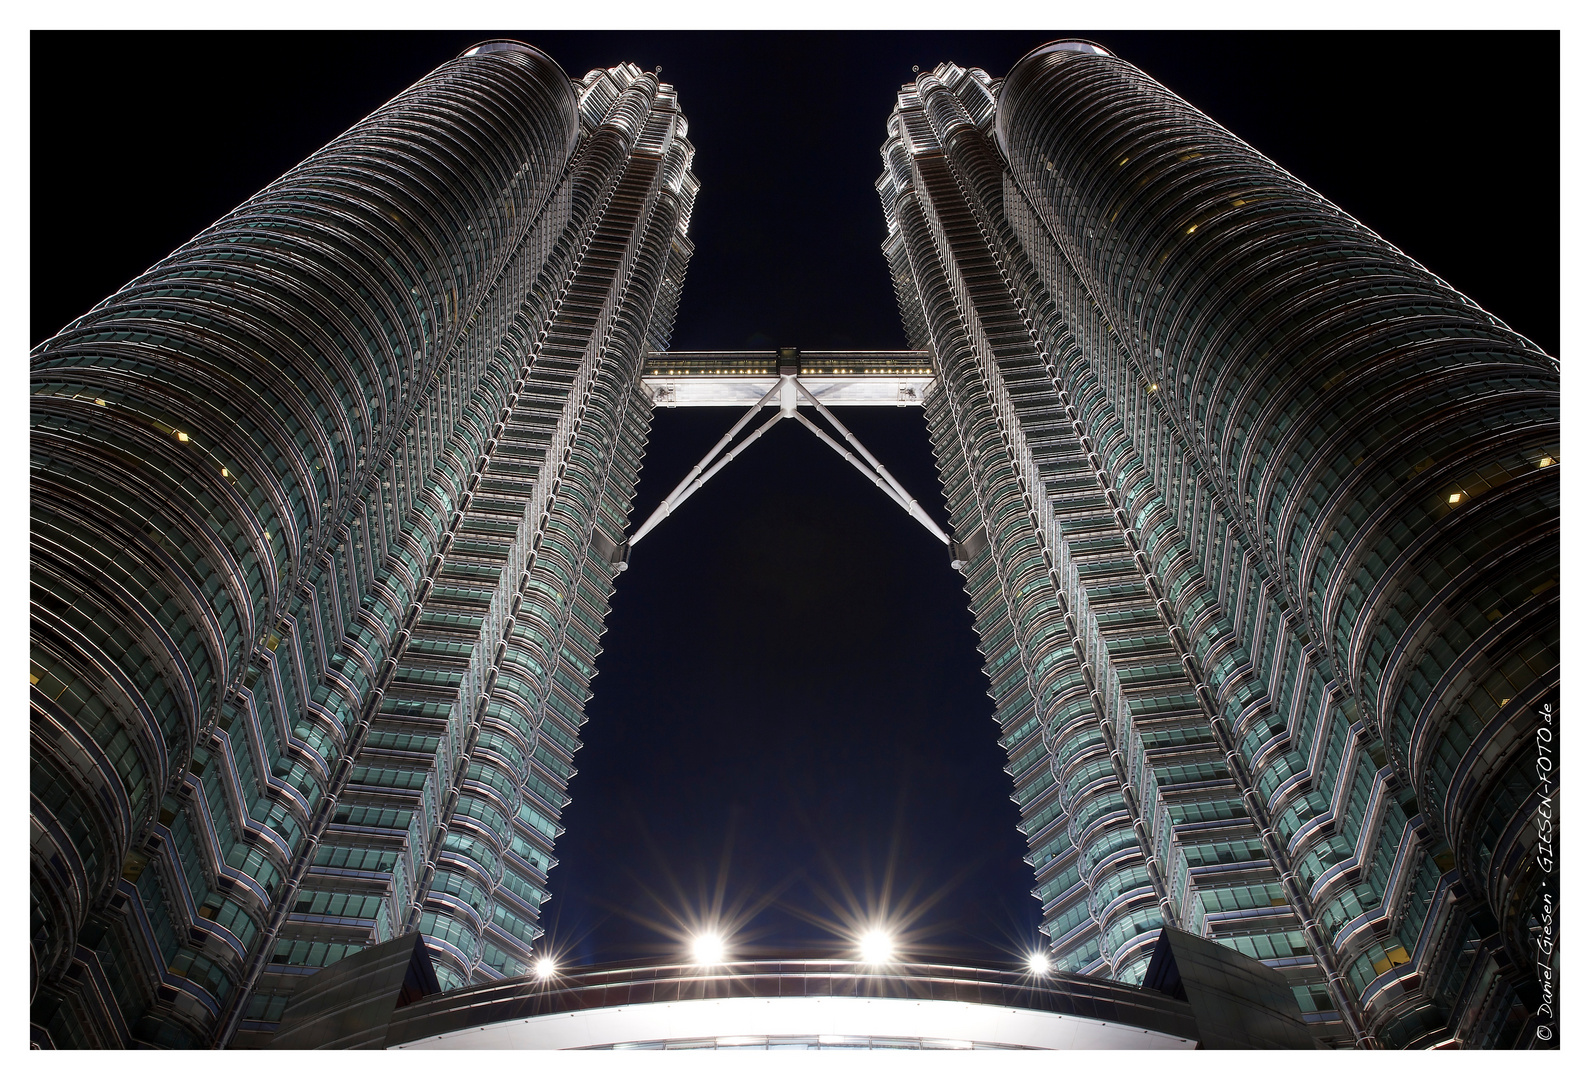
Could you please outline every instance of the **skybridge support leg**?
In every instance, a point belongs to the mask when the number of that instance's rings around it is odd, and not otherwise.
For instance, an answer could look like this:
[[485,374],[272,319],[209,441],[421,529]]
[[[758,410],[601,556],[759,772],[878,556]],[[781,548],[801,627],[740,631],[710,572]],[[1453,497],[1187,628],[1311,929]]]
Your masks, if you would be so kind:
[[[897,496],[897,500],[907,512],[947,546],[951,543],[950,539],[932,520],[896,479],[887,470],[833,414],[824,406],[796,379],[792,379],[801,394],[825,417],[877,472],[893,493]],[[815,431],[819,430],[812,425],[808,424]],[[861,468],[860,463],[852,462]]]
[[888,481],[893,479],[885,473],[873,472],[859,459],[841,446],[829,435],[801,414],[795,413],[793,417],[810,430],[821,440],[870,480],[893,501],[921,524],[943,544],[950,545],[950,539],[897,483],[891,485]]
[[[740,418],[735,424],[687,475],[628,541],[626,547],[631,547],[654,528],[695,490],[699,489],[700,484],[692,485],[717,456],[763,407],[779,395],[782,384],[782,379]],[[712,469],[713,474],[770,426],[772,422],[766,424],[719,465]],[[773,419],[782,417],[782,412]]]
[[631,548],[674,510],[775,424],[784,417],[782,413],[776,413],[757,429],[744,441],[731,450],[703,473],[702,466],[711,459],[711,455],[695,468],[692,473],[629,540],[627,547]]

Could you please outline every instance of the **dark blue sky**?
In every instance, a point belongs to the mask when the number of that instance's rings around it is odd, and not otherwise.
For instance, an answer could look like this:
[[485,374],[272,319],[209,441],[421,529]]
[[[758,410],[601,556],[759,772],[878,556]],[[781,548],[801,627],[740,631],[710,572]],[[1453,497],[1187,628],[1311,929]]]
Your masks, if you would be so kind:
[[[679,920],[711,906],[717,887],[746,923],[740,939],[771,949],[832,953],[846,919],[879,904],[906,912],[920,947],[1001,962],[1037,937],[1038,912],[959,577],[929,536],[804,430],[781,424],[644,541],[618,584],[545,917],[556,946],[585,961],[668,953]],[[696,245],[673,343],[680,348],[891,348],[905,344],[880,246],[885,230],[873,186],[892,96],[911,71],[947,59],[1002,75],[1024,51],[1070,31],[983,33],[600,33],[489,31],[424,34],[35,35],[32,134],[32,340],[42,339],[436,65],[484,37],[514,36],[541,46],[574,75],[629,58],[678,86],[703,184],[691,230]],[[1556,34],[1174,34],[1093,32],[1086,35],[1143,68],[1548,350],[1558,350],[1558,42]],[[946,520],[919,411],[850,409],[842,417],[941,523]],[[656,414],[634,520],[641,520],[734,419],[732,412],[684,409]]]

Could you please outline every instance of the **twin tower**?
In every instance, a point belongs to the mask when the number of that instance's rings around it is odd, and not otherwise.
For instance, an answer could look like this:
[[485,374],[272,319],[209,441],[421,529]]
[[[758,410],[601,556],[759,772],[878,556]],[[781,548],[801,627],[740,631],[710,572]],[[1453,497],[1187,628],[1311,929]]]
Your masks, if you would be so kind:
[[[666,348],[691,248],[692,150],[674,88],[629,64],[571,79],[534,47],[493,40],[440,67],[38,348],[32,357],[31,940],[34,1042],[56,1046],[262,1046],[303,977],[371,944],[423,932],[443,989],[527,974],[614,576],[621,568],[652,407],[674,393]],[[1558,363],[1138,69],[1095,45],[1065,40],[1029,52],[1003,80],[945,63],[901,89],[883,149],[884,246],[916,367],[883,366],[924,408],[1028,843],[1052,958],[1062,970],[1138,983],[1163,925],[1214,939],[1283,971],[1317,1036],[1333,1046],[1526,1045],[1541,994],[1534,934],[1550,916],[1556,876],[1537,839],[1555,823],[1555,773],[1537,776],[1536,738],[1554,737],[1559,698]]]

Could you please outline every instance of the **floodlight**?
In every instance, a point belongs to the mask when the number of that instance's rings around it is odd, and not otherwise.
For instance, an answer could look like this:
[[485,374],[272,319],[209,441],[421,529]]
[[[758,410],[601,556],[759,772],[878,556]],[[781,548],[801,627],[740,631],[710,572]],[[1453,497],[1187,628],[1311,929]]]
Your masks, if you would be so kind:
[[695,961],[699,964],[708,965],[714,965],[722,962],[725,954],[725,947],[722,937],[715,933],[707,932],[697,936],[692,943],[692,949]]
[[880,964],[888,962],[893,957],[894,945],[889,933],[881,929],[874,929],[865,933],[861,938],[859,944],[862,959],[869,964]]

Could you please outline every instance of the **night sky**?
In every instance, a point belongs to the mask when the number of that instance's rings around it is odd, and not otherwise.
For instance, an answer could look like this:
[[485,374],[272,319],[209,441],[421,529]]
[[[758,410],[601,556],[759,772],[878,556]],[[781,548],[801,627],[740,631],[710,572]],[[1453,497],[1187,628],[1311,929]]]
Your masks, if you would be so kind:
[[[955,955],[1003,966],[1038,940],[1039,912],[959,576],[929,535],[801,427],[782,423],[637,546],[615,596],[543,919],[555,952],[584,963],[674,954],[688,928],[716,917],[743,952],[845,953],[847,932],[884,915],[921,955]],[[31,341],[43,339],[429,70],[481,39],[508,35],[539,45],[573,75],[629,59],[678,86],[702,185],[691,227],[696,247],[673,339],[677,349],[905,347],[881,245],[885,229],[874,189],[885,122],[899,83],[945,59],[1001,75],[1027,50],[1072,31],[986,33],[599,33],[491,31],[414,34],[33,35]],[[1558,40],[1555,34],[1177,34],[1091,32],[1084,35],[1146,70],[1554,355],[1558,348]],[[850,408],[839,415],[942,525],[946,519],[919,410]],[[730,409],[658,410],[632,521],[640,522],[738,415]]]

